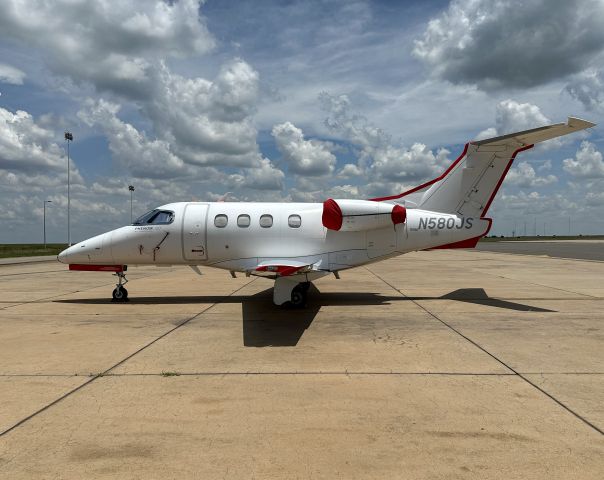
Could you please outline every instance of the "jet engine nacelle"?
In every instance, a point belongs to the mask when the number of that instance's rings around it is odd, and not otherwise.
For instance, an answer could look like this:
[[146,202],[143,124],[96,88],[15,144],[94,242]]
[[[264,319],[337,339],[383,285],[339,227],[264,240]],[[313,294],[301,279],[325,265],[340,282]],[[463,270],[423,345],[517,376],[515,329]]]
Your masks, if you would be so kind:
[[322,220],[323,226],[331,230],[340,231],[363,231],[383,228],[406,222],[406,208],[401,206],[389,203],[360,200],[339,200],[329,199],[323,203],[323,209]]

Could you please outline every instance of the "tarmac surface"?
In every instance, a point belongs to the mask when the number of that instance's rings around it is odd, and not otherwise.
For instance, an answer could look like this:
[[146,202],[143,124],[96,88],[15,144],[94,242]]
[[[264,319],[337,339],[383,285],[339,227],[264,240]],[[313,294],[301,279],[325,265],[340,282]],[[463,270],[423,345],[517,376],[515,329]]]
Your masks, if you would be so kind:
[[604,263],[473,251],[442,251],[413,253],[315,282],[306,311],[289,311],[272,306],[270,280],[241,277],[232,280],[227,272],[205,269],[201,278],[188,268],[129,268],[129,304],[110,303],[113,278],[107,273],[71,272],[57,262],[0,266],[0,479],[52,478],[72,479],[93,478],[241,478],[604,479]]
[[510,253],[530,255],[543,255],[552,257],[604,261],[604,240],[577,240],[563,241],[559,240],[539,241],[534,241],[512,241],[480,242],[477,247],[478,250],[505,253]]

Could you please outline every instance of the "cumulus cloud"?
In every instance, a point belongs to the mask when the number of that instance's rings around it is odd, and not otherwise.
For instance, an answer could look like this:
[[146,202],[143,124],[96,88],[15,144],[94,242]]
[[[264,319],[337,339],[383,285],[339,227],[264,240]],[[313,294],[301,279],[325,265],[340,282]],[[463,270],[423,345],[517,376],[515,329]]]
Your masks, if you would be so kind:
[[285,174],[279,169],[274,166],[270,160],[262,158],[258,167],[248,169],[244,172],[230,175],[223,179],[221,183],[226,184],[231,189],[249,188],[256,190],[282,190],[284,187],[284,182]]
[[275,141],[277,147],[283,156],[283,160],[287,163],[290,172],[303,175],[316,176],[328,174],[334,171],[336,163],[336,157],[330,152],[330,143],[317,140],[305,140],[302,130],[298,128],[290,122],[285,123],[273,126],[272,135]]
[[604,192],[588,192],[585,197],[586,204],[590,206],[597,207],[604,205]]
[[509,213],[514,214],[515,218],[520,219],[527,215],[551,215],[559,219],[561,215],[565,215],[578,209],[577,203],[573,200],[569,199],[567,195],[557,193],[548,195],[534,191],[528,192],[521,190],[519,192],[511,194],[504,192],[495,204],[494,213],[496,214]]
[[116,116],[121,106],[100,99],[97,103],[89,102],[89,107],[78,112],[78,117],[90,126],[97,124],[101,125],[108,138],[110,151],[121,166],[125,168],[134,175],[151,178],[173,178],[186,174],[183,161],[170,152],[169,145],[166,141],[147,138],[144,132],[140,132],[130,124],[122,121]]
[[368,177],[369,184],[377,182],[388,191],[382,191],[381,194],[390,193],[394,189],[399,189],[402,184],[410,185],[435,176],[450,162],[448,156],[450,152],[445,149],[440,149],[435,153],[419,142],[408,148],[396,145],[388,134],[370,122],[365,117],[356,114],[352,111],[350,99],[346,95],[334,96],[327,93],[321,93],[320,100],[323,108],[328,114],[325,123],[330,130],[353,144],[358,150],[358,164],[356,170],[349,166],[345,167],[348,173],[362,174]]
[[565,91],[572,97],[582,103],[586,110],[595,110],[601,108],[604,104],[604,74],[601,70],[589,69],[574,76],[565,87]]
[[552,122],[543,114],[538,106],[528,103],[520,103],[510,99],[499,102],[496,108],[495,123],[496,127],[491,127],[481,132],[477,135],[477,139],[483,139],[543,126]]
[[213,48],[215,42],[199,13],[199,2],[195,0],[133,2],[126,0],[100,0],[92,2],[85,0],[59,0],[54,2],[17,0],[6,0],[0,20],[0,35],[20,41],[45,51],[48,64],[55,73],[68,76],[77,82],[89,82],[98,89],[137,98],[149,95],[153,87],[152,76],[157,59],[203,53]]
[[[5,174],[5,178],[10,185],[23,174],[23,181],[33,182],[36,178],[42,182],[48,182],[41,175],[56,172],[66,173],[67,160],[63,148],[56,143],[57,138],[61,138],[58,133],[49,128],[43,126],[35,120],[31,114],[20,110],[13,112],[0,107],[0,170],[13,171],[13,178]],[[74,182],[81,182],[81,178],[72,158],[70,173]]]
[[269,159],[264,158],[256,152],[253,160],[242,172],[229,174],[207,166],[200,166],[193,162],[187,163],[181,156],[178,148],[174,148],[174,144],[166,139],[152,138],[132,125],[121,120],[117,115],[120,109],[119,105],[103,100],[96,102],[89,100],[87,107],[78,112],[79,118],[89,125],[100,125],[109,140],[109,148],[115,160],[130,173],[136,177],[147,179],[170,179],[187,177],[189,180],[202,179],[234,188],[247,188],[261,190],[282,190],[284,173],[275,167]]
[[0,82],[9,84],[18,85],[22,85],[25,77],[26,76],[24,72],[17,68],[0,62]]
[[584,70],[589,64],[604,48],[604,3],[599,0],[586,0],[579,2],[569,2],[562,0],[535,0],[528,2],[521,0],[503,0],[496,2],[488,0],[453,0],[447,9],[429,22],[421,38],[415,41],[413,54],[428,67],[433,75],[456,84],[473,84],[484,90],[534,87]]
[[528,162],[520,162],[517,166],[511,169],[506,177],[506,182],[511,185],[514,185],[525,188],[531,188],[547,186],[557,182],[558,180],[556,176],[552,174],[550,174],[543,176],[538,176],[533,167]]
[[258,93],[258,74],[251,66],[241,59],[235,59],[224,64],[213,82],[200,77],[187,78],[171,73],[164,65],[157,79],[157,90],[151,100],[143,104],[142,110],[153,123],[154,129],[160,137],[171,143],[175,153],[188,163],[199,165],[242,166],[260,166],[256,140],[257,132],[252,120]]
[[563,161],[563,169],[573,177],[586,179],[599,178],[604,178],[604,162],[602,153],[596,149],[595,145],[587,141],[583,141],[574,159],[570,158]]

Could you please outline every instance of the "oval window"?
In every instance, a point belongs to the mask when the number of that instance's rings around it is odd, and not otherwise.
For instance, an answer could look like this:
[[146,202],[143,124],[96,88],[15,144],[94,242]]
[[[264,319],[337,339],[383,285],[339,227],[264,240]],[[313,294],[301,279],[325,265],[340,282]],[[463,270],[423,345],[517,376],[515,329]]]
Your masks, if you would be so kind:
[[218,214],[217,216],[216,214],[214,221],[214,225],[218,228],[222,228],[226,227],[228,223],[228,219],[227,215],[223,214]]
[[290,215],[288,219],[288,223],[289,227],[294,228],[299,228],[301,225],[301,217],[298,215]]
[[250,225],[250,216],[245,214],[241,215],[239,215],[237,219],[237,223],[238,227],[245,228],[249,227]]
[[270,228],[273,224],[273,219],[272,215],[266,214],[260,217],[259,223],[262,228]]

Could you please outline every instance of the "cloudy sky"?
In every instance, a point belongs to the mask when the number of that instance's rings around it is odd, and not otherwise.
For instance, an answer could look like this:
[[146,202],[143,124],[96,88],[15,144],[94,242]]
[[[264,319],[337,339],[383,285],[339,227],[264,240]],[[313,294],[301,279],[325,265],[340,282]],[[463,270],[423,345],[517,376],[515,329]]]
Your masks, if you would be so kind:
[[43,200],[53,200],[47,215],[49,241],[66,241],[66,155],[63,131],[72,131],[72,240],[78,240],[130,222],[129,184],[135,185],[134,216],[165,202],[199,200],[244,200],[322,201],[328,198],[368,198],[396,193],[438,175],[461,151],[465,141],[567,120],[569,114],[601,124],[588,132],[553,141],[519,155],[492,209],[494,233],[533,232],[536,218],[538,233],[561,234],[572,233],[604,233],[604,4],[604,0],[475,0],[384,2],[344,1],[248,1],[4,0],[0,12],[0,243],[41,241]]

